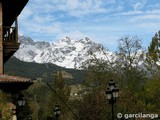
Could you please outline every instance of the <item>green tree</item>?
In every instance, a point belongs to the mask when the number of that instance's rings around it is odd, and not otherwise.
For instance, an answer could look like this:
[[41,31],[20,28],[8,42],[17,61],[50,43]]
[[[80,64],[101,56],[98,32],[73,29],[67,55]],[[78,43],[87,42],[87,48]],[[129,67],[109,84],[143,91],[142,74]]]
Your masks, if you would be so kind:
[[160,86],[159,88],[160,84],[160,78],[151,78],[151,79],[147,81],[144,88],[144,92],[143,92],[145,96],[144,95],[146,106],[147,111],[153,113],[153,112],[159,114],[160,114],[160,109],[159,111],[160,103],[159,101],[160,97]]
[[31,86],[30,86],[26,92],[26,97],[28,98],[28,102],[31,110],[32,112],[32,114],[31,115],[33,120],[37,120],[37,117],[39,120],[43,120],[46,119],[46,118],[48,114],[48,109],[50,108],[46,107],[46,104],[49,102],[48,97],[50,93],[51,95],[51,92],[49,88],[46,84],[46,83],[39,81],[37,82],[36,82]]
[[144,81],[145,79],[145,77],[144,77],[146,73],[145,72],[142,68],[139,67],[139,63],[142,63],[144,59],[144,55],[145,55],[141,45],[141,41],[138,37],[134,36],[133,37],[129,36],[124,36],[126,37],[122,37],[119,41],[119,50],[117,54],[118,56],[116,66],[119,71],[120,75],[122,79],[121,83],[122,87],[128,87],[131,91],[135,91],[139,89]]
[[52,107],[48,107],[50,108],[49,113],[50,115],[54,115],[53,111],[54,107],[57,103],[60,105],[61,110],[61,114],[60,119],[62,119],[69,120],[70,118],[69,119],[70,111],[69,112],[68,107],[65,105],[69,103],[70,91],[71,90],[69,86],[70,85],[67,85],[64,78],[63,77],[62,71],[60,70],[58,71],[54,74],[54,79],[52,87],[53,87],[54,91],[55,92],[51,91],[53,92],[48,96],[49,98],[49,100],[48,105],[53,107],[51,108]]
[[148,48],[148,56],[151,57],[154,62],[160,61],[159,60],[160,55],[159,57],[160,51],[160,31],[158,31],[153,37],[149,47]]
[[0,92],[0,120],[7,120],[11,119],[12,115],[12,110],[11,112],[10,106],[7,102],[7,99],[5,94],[1,91]]
[[105,98],[105,96],[102,92],[98,91],[96,92],[91,92],[84,95],[83,94],[83,98],[78,100],[75,100],[75,108],[77,109],[78,115],[80,119],[81,120],[106,120],[110,113],[107,109],[104,108],[108,107],[109,107],[109,106]]
[[131,69],[134,67],[137,67],[139,62],[143,60],[144,55],[144,51],[142,49],[141,43],[141,39],[140,39],[136,36],[124,36],[126,37],[121,37],[123,38],[119,39],[118,54],[117,53],[118,57],[118,61],[122,66],[120,67],[125,67]]
[[115,57],[114,55],[110,55],[107,51],[106,53],[104,48],[99,50],[102,54],[103,57],[101,59],[97,58],[96,54],[92,53],[93,52],[88,52],[91,57],[91,59],[90,59],[83,64],[84,66],[82,67],[86,73],[85,79],[83,82],[84,90],[85,92],[86,93],[81,95],[81,99],[76,100],[75,105],[76,106],[79,117],[82,120],[108,120],[108,118],[111,118],[111,110],[107,108],[109,108],[111,107],[108,103],[107,99],[106,98],[105,92],[107,89],[107,84],[110,79],[115,79],[119,76],[116,76],[117,72],[117,71],[115,68]]
[[147,79],[147,75],[145,70],[143,68],[143,62],[145,59],[145,53],[141,45],[141,41],[138,37],[134,36],[124,36],[126,37],[122,37],[119,41],[119,50],[117,54],[118,56],[116,67],[119,71],[119,75],[117,75],[121,78],[119,83],[120,85],[120,91],[121,89],[120,95],[119,102],[123,103],[117,106],[119,111],[123,113],[129,113],[127,112],[134,113],[139,112],[144,110],[145,107],[144,106],[145,102],[141,99],[141,96],[144,95],[140,92],[144,90],[144,85]]
[[147,68],[148,72],[148,73],[150,76],[154,76],[154,77],[158,76],[160,77],[159,73],[160,71],[160,66],[159,68],[160,60],[159,62],[160,56],[160,31],[158,31],[152,38],[152,40],[149,47],[148,46],[148,50],[146,54],[146,62],[145,67]]

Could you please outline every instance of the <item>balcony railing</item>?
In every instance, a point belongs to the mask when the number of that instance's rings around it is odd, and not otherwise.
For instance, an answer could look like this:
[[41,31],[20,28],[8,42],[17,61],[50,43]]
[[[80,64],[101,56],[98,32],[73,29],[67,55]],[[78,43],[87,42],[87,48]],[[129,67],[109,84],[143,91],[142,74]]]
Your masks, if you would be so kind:
[[18,32],[16,27],[11,27],[3,26],[3,42],[12,42],[17,43],[18,41]]

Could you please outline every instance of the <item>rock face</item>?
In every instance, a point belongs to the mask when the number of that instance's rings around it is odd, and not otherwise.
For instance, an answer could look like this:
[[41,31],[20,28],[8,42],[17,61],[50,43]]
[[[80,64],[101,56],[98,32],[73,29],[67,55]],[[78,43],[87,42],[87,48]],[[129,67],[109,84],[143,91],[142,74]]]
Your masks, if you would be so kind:
[[[43,41],[34,42],[31,38],[23,36],[19,36],[19,41],[21,44],[19,50],[13,55],[17,58],[23,61],[29,62],[46,63],[52,63],[57,65],[60,66],[68,68],[73,68],[78,69],[82,64],[84,62],[88,59],[90,58],[88,54],[89,53],[93,53],[98,57],[96,58],[100,58],[104,56],[103,46],[90,40],[90,39],[86,37],[82,39],[78,40],[74,40],[69,38],[70,37],[65,37],[64,39],[60,40],[56,43],[51,43]],[[105,51],[108,54],[106,55],[111,55],[112,53],[113,52]]]

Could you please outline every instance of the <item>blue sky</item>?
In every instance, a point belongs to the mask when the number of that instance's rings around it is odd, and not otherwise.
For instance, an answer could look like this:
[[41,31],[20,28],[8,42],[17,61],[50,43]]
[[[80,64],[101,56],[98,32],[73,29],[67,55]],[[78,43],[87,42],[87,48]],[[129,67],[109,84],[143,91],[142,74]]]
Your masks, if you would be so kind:
[[160,0],[29,0],[28,4],[24,9],[19,17],[19,33],[31,38],[36,41],[44,41],[55,42],[67,36],[73,39],[79,39],[87,36],[87,37],[96,42],[103,44],[107,48],[112,51],[117,50],[118,40],[122,37],[127,36],[125,35],[137,36],[142,40],[142,44],[144,47],[148,47],[154,34],[160,30]]

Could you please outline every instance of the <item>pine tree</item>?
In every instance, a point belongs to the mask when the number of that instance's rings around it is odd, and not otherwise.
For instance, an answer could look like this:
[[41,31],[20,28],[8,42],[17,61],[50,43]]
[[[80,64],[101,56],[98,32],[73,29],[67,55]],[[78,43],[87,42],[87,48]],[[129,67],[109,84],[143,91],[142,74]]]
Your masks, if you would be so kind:
[[159,60],[160,54],[159,56],[160,52],[160,30],[159,33],[158,31],[152,39],[150,46],[148,48],[148,56],[155,62]]
[[[49,106],[55,106],[53,105],[59,104],[60,106],[61,111],[61,115],[59,119],[61,120],[62,119],[68,120],[69,117],[68,117],[70,113],[66,105],[67,103],[68,105],[70,94],[70,90],[71,90],[69,86],[69,84],[68,86],[65,82],[65,78],[64,80],[63,74],[61,70],[57,71],[54,75],[54,79],[53,86],[52,86],[56,93],[55,95],[55,93],[51,93],[51,98],[50,98],[52,105]],[[53,110],[52,108],[51,110]]]
[[[55,75],[54,85],[53,86],[58,94],[66,101],[70,100],[69,99],[70,93],[70,87],[65,83],[65,79],[63,77],[61,69],[60,71],[58,71]],[[58,98],[57,103],[59,100]]]

